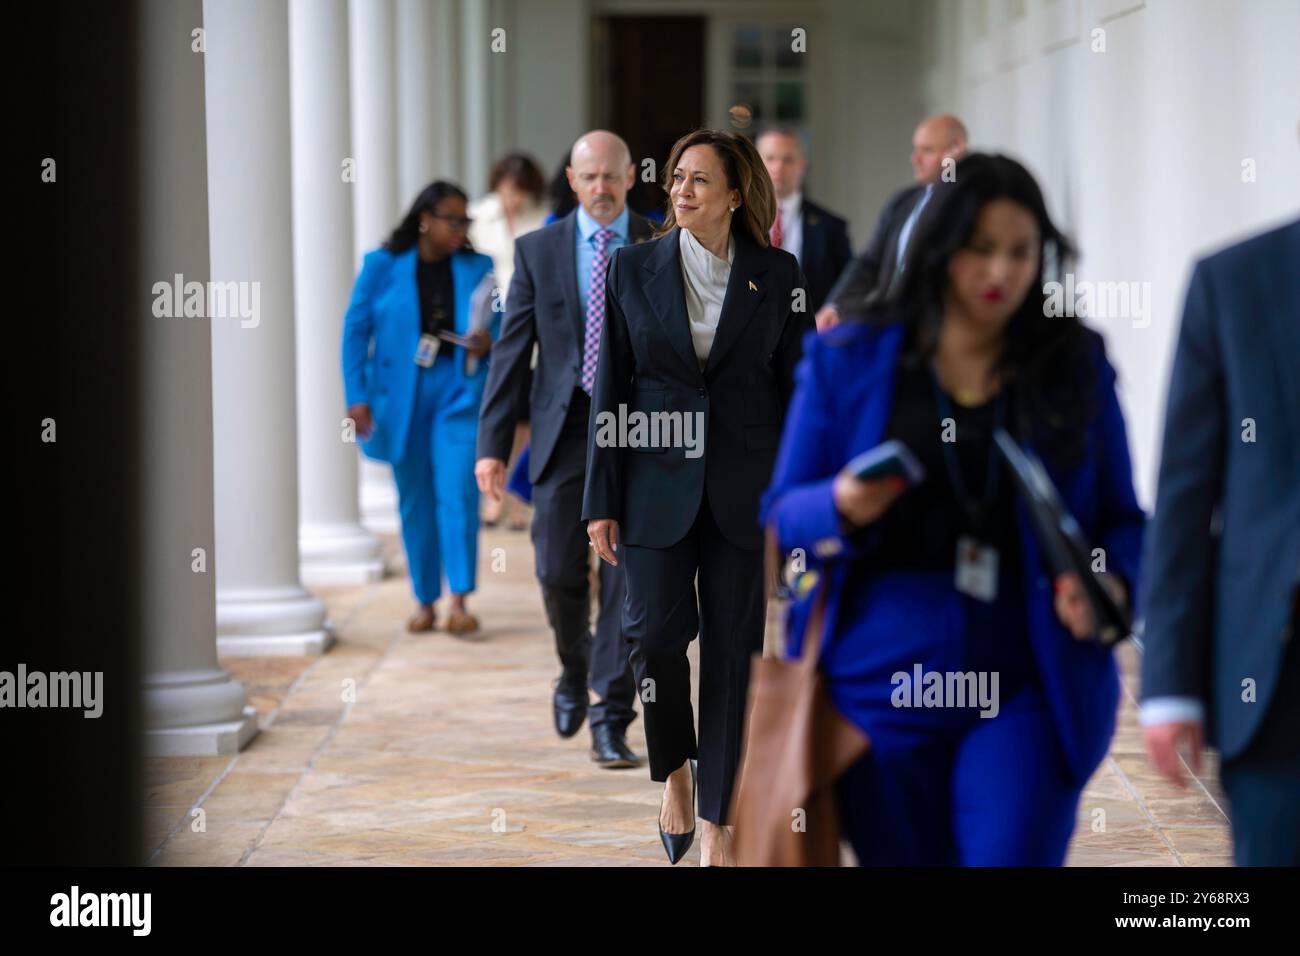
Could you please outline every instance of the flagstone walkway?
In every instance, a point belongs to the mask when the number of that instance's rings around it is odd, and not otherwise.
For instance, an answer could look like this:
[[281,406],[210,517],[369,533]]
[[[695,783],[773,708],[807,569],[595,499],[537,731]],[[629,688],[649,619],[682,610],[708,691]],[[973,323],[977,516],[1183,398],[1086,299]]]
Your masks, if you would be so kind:
[[[485,630],[472,641],[437,633],[410,636],[401,628],[411,605],[396,537],[385,538],[391,575],[377,584],[317,590],[326,603],[339,641],[321,657],[222,658],[221,664],[244,683],[260,718],[260,732],[238,756],[147,759],[145,825],[148,859],[152,865],[477,865],[584,866],[668,865],[654,826],[661,788],[649,781],[647,769],[601,770],[589,762],[587,729],[564,741],[551,728],[550,697],[557,666],[535,579],[528,533],[486,529],[481,540],[480,590],[471,603]],[[1120,727],[1110,754],[1085,791],[1068,863],[1100,866],[1229,865],[1231,854],[1213,759],[1202,781],[1183,793],[1159,780],[1146,763],[1135,718],[1135,651],[1127,646],[1122,655],[1126,688]],[[644,755],[642,723],[638,718],[628,734],[631,747]],[[698,841],[683,864],[698,864]]]

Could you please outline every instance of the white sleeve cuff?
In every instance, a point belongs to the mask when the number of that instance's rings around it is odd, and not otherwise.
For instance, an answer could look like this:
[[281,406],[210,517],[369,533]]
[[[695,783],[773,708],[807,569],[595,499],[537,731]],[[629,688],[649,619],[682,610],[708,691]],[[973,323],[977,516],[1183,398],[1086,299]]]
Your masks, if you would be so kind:
[[1140,704],[1139,721],[1142,726],[1163,723],[1188,721],[1204,723],[1204,707],[1201,701],[1193,697],[1164,696],[1147,699]]

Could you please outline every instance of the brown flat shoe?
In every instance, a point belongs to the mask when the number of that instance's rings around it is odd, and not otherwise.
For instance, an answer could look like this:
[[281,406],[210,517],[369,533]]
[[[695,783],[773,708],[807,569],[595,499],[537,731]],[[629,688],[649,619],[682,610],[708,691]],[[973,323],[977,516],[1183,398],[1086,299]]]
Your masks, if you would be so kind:
[[409,617],[406,623],[407,632],[416,633],[433,631],[435,627],[435,616],[432,610],[421,608]]
[[480,625],[476,617],[468,612],[451,611],[446,624],[446,631],[451,634],[465,634],[477,631]]

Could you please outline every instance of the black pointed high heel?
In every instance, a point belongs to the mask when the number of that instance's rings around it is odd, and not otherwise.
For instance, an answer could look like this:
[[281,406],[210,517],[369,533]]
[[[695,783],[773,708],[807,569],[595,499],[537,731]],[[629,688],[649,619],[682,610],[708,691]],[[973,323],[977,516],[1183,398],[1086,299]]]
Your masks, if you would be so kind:
[[[675,864],[684,857],[691,847],[695,838],[696,827],[693,823],[691,830],[686,833],[668,833],[659,828],[659,834],[671,864]],[[695,760],[690,760],[692,783],[692,796],[691,805],[693,822],[696,812],[696,764]],[[660,820],[662,816],[663,801],[661,797]]]

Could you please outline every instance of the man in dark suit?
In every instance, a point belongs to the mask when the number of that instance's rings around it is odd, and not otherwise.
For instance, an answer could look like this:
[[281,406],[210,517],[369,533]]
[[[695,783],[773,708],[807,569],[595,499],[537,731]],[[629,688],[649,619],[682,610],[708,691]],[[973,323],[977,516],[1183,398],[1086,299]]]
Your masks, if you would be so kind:
[[817,310],[816,321],[819,331],[832,327],[842,319],[842,309],[857,307],[870,293],[879,288],[887,289],[902,271],[914,226],[930,197],[933,186],[966,150],[968,139],[965,127],[956,116],[941,114],[924,119],[914,131],[911,159],[915,184],[897,193],[886,203],[869,242],[860,256],[850,262],[828,294],[826,303]]
[[634,718],[635,687],[619,620],[624,596],[623,569],[600,564],[600,611],[593,641],[590,625],[590,546],[581,516],[589,409],[603,316],[605,272],[615,249],[650,238],[653,225],[627,208],[626,195],[636,175],[624,140],[607,131],[592,131],[575,142],[567,175],[580,205],[561,220],[516,240],[515,265],[501,335],[493,347],[480,418],[475,472],[483,492],[499,500],[534,344],[539,350],[529,399],[532,431],[529,471],[533,488],[535,567],[563,671],[553,694],[555,728],[562,737],[576,735],[589,711],[589,685],[599,701],[590,707],[593,760],[605,767],[635,767],[641,761],[626,745],[626,728]]
[[1215,744],[1221,753],[1221,782],[1229,800],[1236,864],[1300,866],[1300,626],[1300,376],[1300,220],[1201,260],[1191,278],[1171,376],[1155,512],[1147,541],[1141,720],[1150,761],[1172,782],[1185,786],[1178,749],[1186,745],[1198,770],[1202,743]]
[[853,256],[845,220],[807,199],[802,192],[808,164],[801,142],[794,131],[776,127],[761,134],[755,144],[772,181],[777,201],[777,215],[769,234],[771,246],[789,251],[801,265],[807,285],[808,302],[804,308],[814,313],[821,309],[832,287]]

